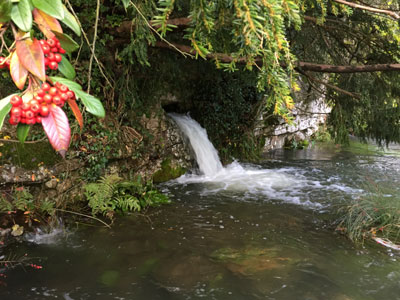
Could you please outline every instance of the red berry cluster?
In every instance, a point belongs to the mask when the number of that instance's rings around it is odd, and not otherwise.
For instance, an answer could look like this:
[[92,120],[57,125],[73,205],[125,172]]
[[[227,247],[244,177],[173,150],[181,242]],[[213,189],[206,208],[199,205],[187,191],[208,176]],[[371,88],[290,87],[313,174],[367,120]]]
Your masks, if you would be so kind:
[[9,69],[10,67],[10,59],[8,59],[5,57],[0,57],[0,69],[4,69],[5,68]]
[[50,68],[52,70],[56,70],[58,69],[58,65],[61,61],[63,57],[59,54],[65,54],[66,52],[61,46],[60,42],[59,41],[56,37],[53,37],[53,38],[45,40],[41,40],[39,41],[41,45],[45,58],[45,66],[46,68]]
[[37,90],[36,95],[31,100],[24,102],[20,96],[16,95],[9,100],[12,105],[10,113],[9,123],[12,125],[16,125],[19,123],[32,125],[36,123],[41,123],[43,117],[47,117],[49,113],[49,105],[53,104],[62,107],[67,99],[75,100],[75,93],[66,86],[57,82],[54,87],[46,82],[42,84],[41,89]]
[[44,268],[40,265],[33,264],[29,264],[29,266],[35,269],[41,269]]

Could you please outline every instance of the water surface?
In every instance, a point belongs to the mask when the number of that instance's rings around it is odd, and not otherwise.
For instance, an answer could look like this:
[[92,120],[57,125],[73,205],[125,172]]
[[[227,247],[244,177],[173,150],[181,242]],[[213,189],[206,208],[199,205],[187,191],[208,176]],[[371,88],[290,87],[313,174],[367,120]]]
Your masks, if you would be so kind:
[[388,193],[399,193],[400,163],[396,153],[362,153],[337,149],[333,147],[292,151],[277,151],[269,155],[262,164],[233,164],[225,168],[225,173],[213,176],[190,175],[160,186],[161,190],[170,195],[173,204],[150,210],[142,215],[134,214],[118,218],[112,229],[81,225],[77,228],[68,228],[68,234],[59,233],[55,239],[41,239],[42,243],[24,242],[13,244],[7,250],[18,256],[27,253],[29,257],[38,257],[32,261],[43,266],[41,270],[17,267],[7,272],[6,286],[0,286],[0,299],[182,299],[332,299],[336,300],[357,299],[400,299],[400,255],[371,241],[357,247],[343,236],[335,232],[336,207],[368,191],[372,182],[388,188]]

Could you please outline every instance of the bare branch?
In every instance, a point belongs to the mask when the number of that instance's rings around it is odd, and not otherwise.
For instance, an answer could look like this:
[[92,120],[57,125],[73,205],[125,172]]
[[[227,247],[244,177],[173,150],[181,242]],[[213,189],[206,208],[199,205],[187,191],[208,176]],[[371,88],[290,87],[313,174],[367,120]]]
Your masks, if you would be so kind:
[[[307,62],[297,62],[296,67],[304,71],[308,71],[324,73],[356,73],[367,72],[390,71],[400,71],[400,64],[385,64],[363,65],[335,65],[319,64]],[[234,61],[233,57],[227,54],[221,53],[210,53],[206,55],[206,58],[211,59],[217,59],[222,62],[227,63]],[[183,52],[191,55],[195,55],[196,51],[189,46],[180,44],[173,44],[174,48],[176,48]],[[170,49],[174,49],[171,46],[162,41],[158,41],[155,45],[157,47]],[[238,63],[245,63],[247,62],[246,58],[240,58],[235,60]],[[261,59],[255,59],[256,63],[261,63]]]
[[389,10],[382,9],[376,8],[370,6],[362,5],[356,3],[350,2],[343,0],[332,0],[335,2],[345,5],[355,8],[358,8],[367,11],[380,14],[384,14],[389,16],[396,20],[400,19],[400,16],[396,12]]

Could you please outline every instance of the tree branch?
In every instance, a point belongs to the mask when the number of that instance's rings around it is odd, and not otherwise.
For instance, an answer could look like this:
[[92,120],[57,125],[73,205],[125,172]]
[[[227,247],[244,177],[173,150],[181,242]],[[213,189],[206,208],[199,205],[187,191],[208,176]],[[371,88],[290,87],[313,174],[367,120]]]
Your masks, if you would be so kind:
[[[319,64],[307,62],[297,62],[297,68],[306,71],[325,73],[356,73],[367,72],[390,71],[400,71],[400,64],[385,64],[363,65],[335,65]],[[217,59],[222,62],[227,63],[234,61],[234,58],[227,54],[221,53],[210,53],[206,55],[206,58],[211,59]],[[176,48],[183,52],[188,54],[195,55],[196,51],[189,46],[180,44],[173,44],[175,48]],[[155,45],[157,47],[170,49],[174,49],[171,46],[161,41],[157,41]],[[235,61],[238,63],[246,63],[246,58],[240,58]],[[255,61],[259,63],[262,61],[259,59]]]
[[384,14],[389,16],[396,20],[400,19],[400,17],[396,12],[389,10],[381,9],[359,4],[354,3],[343,0],[332,0],[335,2],[345,5],[355,8],[358,8],[367,11],[375,13]]
[[361,99],[360,95],[342,89],[336,86],[326,82],[318,79],[305,72],[301,71],[298,71],[305,76],[311,81],[321,84],[325,85],[325,86],[338,92],[349,96],[353,98],[360,99]]

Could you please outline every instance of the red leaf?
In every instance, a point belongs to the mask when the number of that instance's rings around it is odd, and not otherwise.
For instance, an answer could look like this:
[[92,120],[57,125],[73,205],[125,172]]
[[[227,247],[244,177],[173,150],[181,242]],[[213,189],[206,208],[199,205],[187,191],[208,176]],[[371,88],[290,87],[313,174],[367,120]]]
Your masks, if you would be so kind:
[[47,135],[52,147],[64,157],[67,150],[69,146],[70,140],[70,128],[69,124],[68,119],[63,110],[59,107],[54,104],[48,108],[50,112],[48,116],[42,119],[42,124],[43,128]]
[[16,41],[16,52],[22,65],[31,73],[36,76],[41,80],[44,81],[46,80],[44,59],[44,55],[42,49],[38,40],[34,39],[27,38]]
[[13,80],[15,84],[18,88],[22,90],[24,88],[26,80],[27,80],[28,70],[21,64],[18,56],[16,52],[13,52],[13,53],[10,60],[10,73]]
[[69,105],[80,126],[81,130],[83,129],[83,118],[80,110],[75,100],[73,100],[69,99],[68,102]]
[[37,24],[39,28],[48,39],[52,38],[56,35],[51,30],[56,31],[61,33],[63,32],[60,24],[56,18],[50,16],[44,12],[40,10],[35,8],[33,12],[34,19]]

